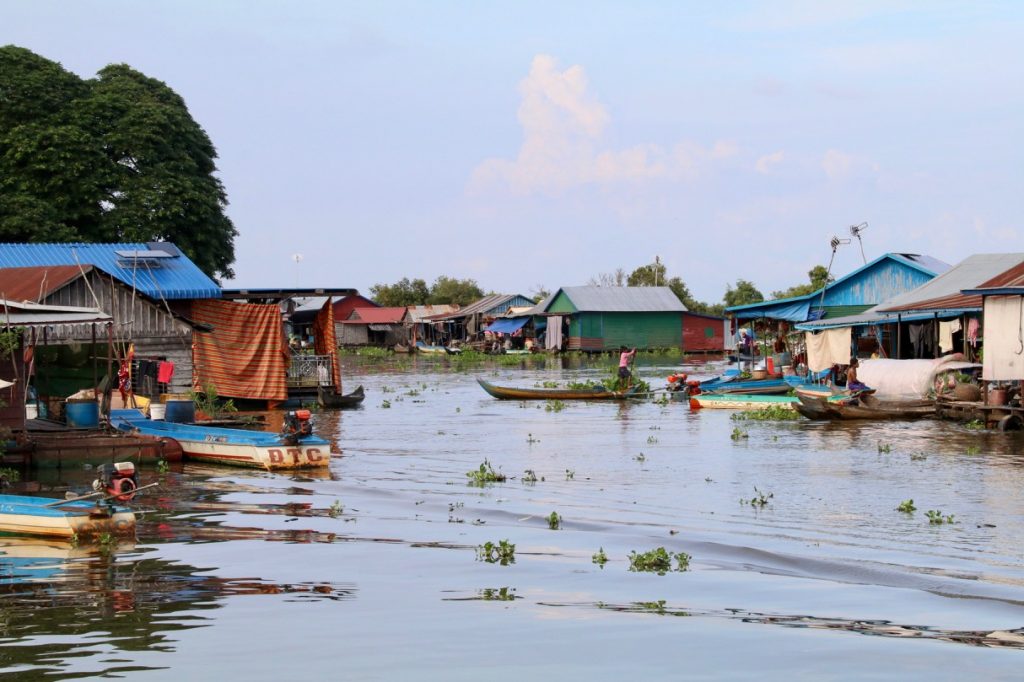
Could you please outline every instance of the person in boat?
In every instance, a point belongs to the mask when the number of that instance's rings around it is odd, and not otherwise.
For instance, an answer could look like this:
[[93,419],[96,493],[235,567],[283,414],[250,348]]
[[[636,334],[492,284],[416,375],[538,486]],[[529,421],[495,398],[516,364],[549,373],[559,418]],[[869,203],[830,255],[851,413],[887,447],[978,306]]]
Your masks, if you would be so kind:
[[853,358],[846,372],[847,384],[847,390],[852,391],[859,391],[866,390],[869,388],[858,380],[857,373],[858,362],[857,358]]
[[636,348],[629,350],[624,344],[620,348],[620,354],[618,374],[620,386],[627,388],[631,385],[631,372],[629,367],[631,362],[635,356],[636,352]]

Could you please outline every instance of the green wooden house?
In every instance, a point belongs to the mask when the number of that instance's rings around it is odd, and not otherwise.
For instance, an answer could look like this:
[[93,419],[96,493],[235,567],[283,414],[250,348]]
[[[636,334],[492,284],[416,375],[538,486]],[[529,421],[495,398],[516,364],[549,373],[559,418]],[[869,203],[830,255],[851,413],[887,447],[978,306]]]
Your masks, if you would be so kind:
[[682,347],[683,318],[686,308],[668,287],[619,287],[577,286],[561,288],[538,306],[539,313],[547,317],[546,348],[563,348],[567,350],[604,351],[616,349],[623,345],[643,349]]

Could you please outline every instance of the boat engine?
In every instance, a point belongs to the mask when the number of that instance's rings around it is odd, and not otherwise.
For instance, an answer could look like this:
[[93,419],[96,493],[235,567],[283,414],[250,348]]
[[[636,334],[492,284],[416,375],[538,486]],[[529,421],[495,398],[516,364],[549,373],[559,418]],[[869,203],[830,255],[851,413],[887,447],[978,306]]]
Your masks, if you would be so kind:
[[134,463],[130,462],[119,462],[102,464],[98,469],[99,477],[93,483],[94,490],[107,492],[115,501],[126,502],[133,498],[139,482]]
[[282,434],[287,445],[297,445],[301,439],[312,435],[312,426],[310,421],[311,411],[304,409],[286,412],[284,419],[284,426]]

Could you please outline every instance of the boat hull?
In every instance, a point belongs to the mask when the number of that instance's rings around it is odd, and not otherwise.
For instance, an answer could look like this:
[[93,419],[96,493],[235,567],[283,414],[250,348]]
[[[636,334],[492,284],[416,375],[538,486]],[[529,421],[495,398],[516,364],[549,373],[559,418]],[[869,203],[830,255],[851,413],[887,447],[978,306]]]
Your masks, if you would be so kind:
[[793,398],[786,396],[755,394],[702,394],[690,396],[690,409],[716,409],[749,410],[779,408],[790,410],[794,409],[792,404]]
[[479,385],[490,395],[495,398],[505,400],[620,400],[638,397],[638,392],[633,389],[625,391],[610,391],[603,389],[586,390],[530,388],[520,388],[496,386],[478,378]]
[[121,537],[135,535],[135,514],[125,507],[110,507],[90,501],[70,501],[58,507],[47,506],[59,500],[48,498],[11,495],[0,495],[0,534],[64,538],[76,537],[84,541],[97,538],[103,534]]
[[868,396],[860,396],[858,402],[841,401],[837,402],[828,401],[822,397],[798,394],[797,399],[793,405],[798,412],[809,419],[842,420],[887,420],[924,418],[934,416],[936,411],[934,401],[913,400],[909,401],[884,401]]

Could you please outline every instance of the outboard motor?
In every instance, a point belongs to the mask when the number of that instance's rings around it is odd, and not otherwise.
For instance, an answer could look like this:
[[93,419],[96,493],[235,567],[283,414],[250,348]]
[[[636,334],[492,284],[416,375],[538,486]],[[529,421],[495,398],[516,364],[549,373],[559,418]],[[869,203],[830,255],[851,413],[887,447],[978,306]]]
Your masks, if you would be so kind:
[[297,445],[301,439],[312,435],[312,426],[310,421],[311,411],[304,409],[286,412],[284,419],[284,426],[282,434],[286,444],[291,445]]
[[104,492],[118,502],[126,502],[131,500],[139,486],[139,479],[133,462],[119,462],[113,464],[107,463],[100,466],[97,471],[99,476],[93,483],[93,490]]

